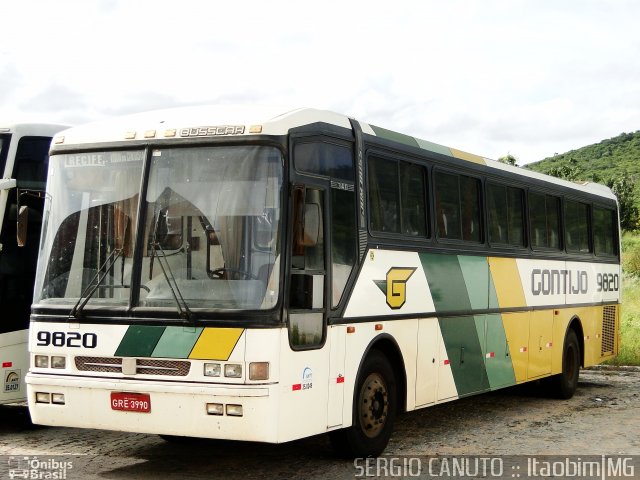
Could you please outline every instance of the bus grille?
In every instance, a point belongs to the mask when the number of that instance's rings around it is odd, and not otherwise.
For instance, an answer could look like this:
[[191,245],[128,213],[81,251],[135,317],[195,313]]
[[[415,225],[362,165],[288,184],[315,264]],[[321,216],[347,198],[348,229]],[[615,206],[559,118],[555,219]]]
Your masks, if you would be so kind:
[[615,331],[616,318],[617,306],[603,306],[603,322],[601,354],[602,355],[613,353],[614,349]]
[[[136,359],[136,374],[153,375],[178,376],[187,376],[190,370],[190,362],[186,361],[146,359]],[[77,356],[75,359],[76,368],[81,371],[85,371],[109,373],[122,373],[122,358],[112,357],[95,357]]]

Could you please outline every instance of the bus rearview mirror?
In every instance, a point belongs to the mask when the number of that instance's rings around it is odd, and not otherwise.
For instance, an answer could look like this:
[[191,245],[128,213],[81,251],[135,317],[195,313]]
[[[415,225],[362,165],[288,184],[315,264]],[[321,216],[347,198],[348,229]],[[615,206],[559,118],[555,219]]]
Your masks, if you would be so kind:
[[28,217],[29,211],[27,205],[22,205],[19,209],[17,221],[17,243],[19,247],[24,247],[26,244],[27,235]]
[[303,233],[301,241],[302,245],[307,246],[315,246],[318,242],[320,227],[320,205],[316,203],[309,203],[304,205],[304,222]]

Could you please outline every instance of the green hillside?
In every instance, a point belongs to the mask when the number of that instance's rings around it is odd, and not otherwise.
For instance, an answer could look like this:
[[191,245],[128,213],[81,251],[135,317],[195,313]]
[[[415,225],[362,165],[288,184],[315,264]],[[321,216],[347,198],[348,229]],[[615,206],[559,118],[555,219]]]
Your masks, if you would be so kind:
[[640,225],[640,157],[640,131],[632,133],[623,133],[610,139],[551,157],[526,165],[525,168],[570,180],[589,180],[609,185],[618,196],[621,204],[621,221],[625,230],[636,230]]

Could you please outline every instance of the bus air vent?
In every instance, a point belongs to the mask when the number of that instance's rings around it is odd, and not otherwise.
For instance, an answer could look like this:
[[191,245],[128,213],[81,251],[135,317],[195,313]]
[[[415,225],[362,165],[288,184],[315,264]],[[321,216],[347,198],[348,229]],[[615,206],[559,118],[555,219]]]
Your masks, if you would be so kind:
[[610,354],[614,352],[615,328],[616,320],[617,306],[603,306],[602,338],[601,355]]
[[[171,360],[143,359],[136,359],[136,374],[151,375],[176,376],[187,376],[191,365],[189,361]],[[106,373],[122,373],[122,358],[114,357],[96,357],[78,356],[74,358],[76,367],[79,371],[101,372]]]

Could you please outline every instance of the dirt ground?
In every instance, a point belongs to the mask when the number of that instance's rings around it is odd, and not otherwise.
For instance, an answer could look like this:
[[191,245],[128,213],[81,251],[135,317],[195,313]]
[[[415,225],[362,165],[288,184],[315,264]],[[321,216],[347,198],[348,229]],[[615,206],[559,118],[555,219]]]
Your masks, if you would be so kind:
[[[521,455],[640,455],[640,370],[582,370],[578,391],[571,400],[555,400],[544,397],[535,384],[513,388],[460,400],[401,415],[397,420],[395,432],[385,453],[385,459],[396,456]],[[103,431],[30,426],[25,406],[0,406],[0,479],[9,478],[10,470],[15,473],[21,461],[70,461],[72,466],[64,471],[65,478],[210,478],[214,479],[289,478],[360,478],[377,471],[363,472],[350,460],[341,460],[334,456],[327,438],[323,435],[281,445],[276,445],[223,441],[195,440],[185,443],[169,443],[157,436]],[[45,464],[50,470],[59,464]],[[634,477],[640,478],[640,467]]]

